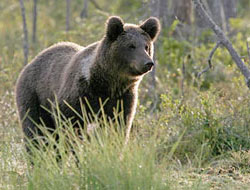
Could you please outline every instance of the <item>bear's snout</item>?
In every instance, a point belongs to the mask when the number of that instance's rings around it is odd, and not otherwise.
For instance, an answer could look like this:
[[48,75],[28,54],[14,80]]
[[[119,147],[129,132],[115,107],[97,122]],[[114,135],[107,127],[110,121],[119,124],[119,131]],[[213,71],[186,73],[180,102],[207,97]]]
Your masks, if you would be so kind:
[[151,62],[148,62],[145,64],[149,71],[150,70],[151,70],[154,65],[154,62],[150,61]]
[[154,65],[154,62],[152,61],[148,61],[150,62],[146,62],[146,64],[144,66],[145,71],[143,72],[146,72],[151,71]]

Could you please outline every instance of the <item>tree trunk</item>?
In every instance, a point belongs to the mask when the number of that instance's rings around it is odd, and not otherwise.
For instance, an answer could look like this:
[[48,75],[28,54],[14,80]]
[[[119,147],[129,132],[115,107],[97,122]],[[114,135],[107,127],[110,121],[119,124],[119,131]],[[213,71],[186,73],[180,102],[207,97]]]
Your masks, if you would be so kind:
[[222,31],[227,31],[226,22],[227,22],[226,19],[224,8],[222,0],[207,0],[207,5],[209,6],[206,8],[210,10],[209,14],[215,22],[218,25],[224,30]]
[[[207,11],[217,25],[219,25],[223,30],[224,31],[229,31],[230,28],[229,23],[229,19],[235,17],[236,17],[237,13],[237,8],[236,10],[237,4],[237,0],[206,0],[202,1],[204,2],[206,6],[205,7]],[[202,23],[198,18],[198,26],[203,27],[204,27],[204,23]]]
[[88,8],[89,0],[84,0],[83,7],[83,8],[80,15],[81,18],[87,18],[88,16]]
[[37,0],[33,0],[33,4],[34,2],[33,7],[33,19],[32,34],[32,42],[35,43],[36,41],[36,37],[37,23]]
[[231,18],[235,18],[237,15],[237,0],[223,0],[224,14],[225,12],[226,26],[227,30],[230,30],[229,19]]
[[[159,19],[160,14],[159,3],[160,5],[160,0],[151,0],[149,6],[150,4],[150,8],[151,16],[158,17]],[[152,85],[152,90],[155,91],[156,85],[155,80],[156,82],[155,76],[156,68],[156,64],[155,64],[151,73],[152,78],[152,82],[151,87]],[[155,55],[154,53],[154,62],[156,62]]]
[[25,13],[25,9],[24,5],[23,0],[19,0],[20,4],[21,11],[22,15],[23,25],[24,38],[23,43],[24,61],[25,66],[28,62],[29,45],[28,42],[28,33],[26,19]]
[[169,23],[169,19],[168,19],[170,14],[169,13],[168,9],[169,3],[168,5],[168,0],[159,0],[159,18],[161,21],[162,28],[165,28]]
[[70,29],[70,6],[71,0],[66,0],[66,31],[68,32]]
[[[151,16],[157,17],[157,18],[161,20],[161,23],[162,22],[166,21],[165,18],[163,18],[161,19],[161,16],[166,16],[168,12],[167,9],[167,0],[151,0],[149,4],[150,8]],[[156,92],[156,77],[157,61],[155,51],[153,52],[154,54],[153,59],[155,64],[154,65],[152,72],[150,73],[152,78],[151,83],[151,87],[149,90],[150,93],[152,97],[152,102],[150,110],[150,113],[153,113],[156,108],[158,101],[157,95]],[[157,44],[155,44],[155,48],[153,49],[156,49]]]
[[223,1],[224,10],[226,18],[226,19],[233,18],[237,16],[237,0],[223,0],[222,3]]
[[159,17],[159,1],[161,0],[150,0],[149,7],[150,11],[150,15],[155,17]]
[[191,24],[192,8],[192,4],[191,0],[173,0],[173,4],[174,16],[175,16],[182,22],[189,24]]

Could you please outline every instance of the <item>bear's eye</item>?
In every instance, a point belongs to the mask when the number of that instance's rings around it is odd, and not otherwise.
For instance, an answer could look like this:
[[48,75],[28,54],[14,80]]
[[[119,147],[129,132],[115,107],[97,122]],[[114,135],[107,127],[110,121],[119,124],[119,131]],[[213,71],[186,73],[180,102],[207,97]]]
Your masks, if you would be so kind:
[[133,50],[137,47],[133,44],[130,44],[129,47],[129,49]]
[[145,49],[148,53],[149,49],[149,46],[147,45],[146,44]]

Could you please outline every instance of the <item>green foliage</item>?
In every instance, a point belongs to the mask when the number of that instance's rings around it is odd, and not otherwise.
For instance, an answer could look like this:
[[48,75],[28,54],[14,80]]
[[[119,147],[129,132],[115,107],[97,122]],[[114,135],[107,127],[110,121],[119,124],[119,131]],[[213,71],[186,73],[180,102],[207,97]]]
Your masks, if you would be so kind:
[[[213,93],[199,93],[199,95],[193,98],[192,102],[188,101],[184,103],[177,99],[177,100],[172,99],[164,95],[162,97],[162,109],[167,110],[167,115],[165,119],[166,124],[174,127],[178,132],[180,129],[187,128],[182,140],[183,144],[179,146],[178,158],[183,159],[187,156],[190,158],[203,154],[201,159],[205,159],[200,164],[207,161],[207,160],[219,155],[225,154],[229,151],[249,150],[250,146],[249,136],[250,134],[248,131],[249,126],[247,116],[244,114],[249,113],[249,103],[239,112],[245,115],[242,119],[243,123],[236,126],[234,122],[229,122],[234,116],[237,109],[237,106],[231,103],[232,114],[227,113],[228,110],[222,110],[219,106],[223,106],[225,109],[224,102],[219,102],[215,99],[218,95],[216,91],[211,92]],[[250,97],[244,97],[248,99]]]
[[[180,24],[176,19],[169,28],[163,28],[160,38],[156,45],[156,58],[158,63],[156,70],[156,90],[152,90],[150,74],[145,76],[140,87],[138,107],[133,129],[129,143],[124,147],[125,138],[123,126],[107,123],[103,120],[95,122],[104,127],[95,131],[90,141],[83,141],[74,135],[70,121],[63,122],[57,113],[58,132],[61,137],[59,142],[55,142],[50,133],[46,136],[51,145],[42,150],[34,150],[34,166],[29,165],[29,157],[25,152],[23,136],[16,112],[14,97],[15,83],[23,65],[22,38],[22,20],[18,0],[0,1],[0,155],[0,190],[13,189],[118,189],[209,189],[216,187],[223,189],[249,189],[250,113],[250,97],[244,79],[227,52],[224,48],[218,48],[212,60],[213,68],[204,74],[198,79],[197,74],[207,66],[207,58],[214,45],[212,32],[204,29],[199,36],[189,36],[188,41],[178,37],[177,30]],[[91,2],[89,8],[89,19],[80,19],[80,14],[83,4],[81,0],[71,1],[71,28],[70,32],[65,32],[65,17],[66,5],[65,1],[38,1],[37,43],[31,44],[32,12],[32,1],[25,1],[26,14],[29,33],[30,50],[29,61],[42,50],[52,44],[61,41],[72,41],[85,46],[100,39],[104,34],[104,23],[109,15],[121,15],[127,22],[136,23],[147,15],[141,8],[140,1],[113,0],[108,2],[103,0],[97,1],[104,11],[97,11]],[[244,0],[239,5],[239,13],[242,17],[230,20],[231,31],[228,35],[236,50],[241,54],[245,63],[249,64],[246,45],[246,41],[249,37],[249,12],[246,8],[250,1]],[[79,159],[79,164],[77,167],[75,157],[70,151],[70,147],[74,147],[75,152]],[[61,162],[57,162],[56,155],[58,150],[62,155]],[[155,108],[151,109],[155,102]]]

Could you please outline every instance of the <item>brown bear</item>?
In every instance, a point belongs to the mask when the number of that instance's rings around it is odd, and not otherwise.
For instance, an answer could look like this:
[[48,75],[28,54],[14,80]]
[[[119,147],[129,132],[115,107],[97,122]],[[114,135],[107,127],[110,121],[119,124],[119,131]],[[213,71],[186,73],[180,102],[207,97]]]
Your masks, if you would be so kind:
[[[77,119],[83,128],[86,125],[71,108],[81,114],[81,104],[85,105],[87,113],[97,113],[100,109],[100,101],[105,102],[104,111],[107,117],[112,119],[114,115],[114,110],[117,106],[117,102],[123,102],[123,115],[128,133],[129,133],[134,116],[137,102],[137,96],[138,86],[143,76],[151,70],[154,64],[153,59],[153,44],[159,33],[160,29],[160,25],[157,18],[151,17],[145,21],[141,25],[125,24],[121,18],[113,16],[107,20],[105,36],[99,41],[85,47],[69,42],[62,42],[54,45],[46,49],[40,53],[22,71],[16,85],[16,100],[20,119],[22,123],[22,128],[24,133],[27,138],[32,139],[36,136],[43,136],[42,132],[38,129],[37,124],[42,124],[53,131],[57,127],[51,114],[45,108],[51,109],[51,102],[57,101],[60,110],[66,118]],[[88,108],[89,104],[93,111]]]

